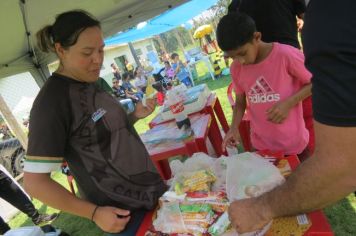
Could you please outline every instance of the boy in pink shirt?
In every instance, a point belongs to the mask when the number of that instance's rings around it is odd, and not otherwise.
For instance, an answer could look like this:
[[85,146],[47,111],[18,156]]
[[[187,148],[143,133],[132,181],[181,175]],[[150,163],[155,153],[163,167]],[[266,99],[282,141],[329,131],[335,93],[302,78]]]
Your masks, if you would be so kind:
[[255,22],[248,16],[241,13],[233,13],[225,16],[220,20],[217,30],[217,37],[220,48],[224,51],[226,56],[231,57],[234,61],[230,67],[232,79],[236,94],[236,100],[231,127],[223,140],[223,150],[227,146],[231,147],[236,145],[241,139],[238,128],[246,108],[246,100],[248,100],[248,108],[251,127],[251,143],[258,150],[282,151],[286,154],[301,154],[306,147],[310,136],[304,124],[301,101],[311,95],[311,74],[304,66],[304,56],[299,50],[287,45],[276,43],[266,43],[261,40],[261,33],[256,31]]

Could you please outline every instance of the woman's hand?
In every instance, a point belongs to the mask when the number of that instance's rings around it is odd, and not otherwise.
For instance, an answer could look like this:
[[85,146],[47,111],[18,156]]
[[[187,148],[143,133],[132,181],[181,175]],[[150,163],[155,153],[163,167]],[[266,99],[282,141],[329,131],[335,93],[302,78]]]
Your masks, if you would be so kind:
[[113,207],[104,206],[102,207],[98,207],[96,211],[93,216],[93,221],[104,231],[110,233],[118,233],[124,230],[126,226],[130,219],[130,213],[129,211]]
[[137,119],[141,119],[146,117],[150,115],[154,110],[156,106],[156,99],[154,98],[147,98],[146,101],[146,106],[143,105],[142,102],[137,103],[134,111],[133,114]]

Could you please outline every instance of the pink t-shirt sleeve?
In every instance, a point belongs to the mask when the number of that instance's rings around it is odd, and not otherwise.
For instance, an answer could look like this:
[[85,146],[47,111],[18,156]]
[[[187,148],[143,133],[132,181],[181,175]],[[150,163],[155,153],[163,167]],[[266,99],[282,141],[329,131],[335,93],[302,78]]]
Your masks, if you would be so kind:
[[288,72],[292,77],[296,79],[302,84],[307,84],[311,82],[311,79],[312,75],[306,68],[304,64],[304,59],[305,61],[304,55],[301,51],[297,49],[290,46],[286,48],[288,52],[286,56],[287,56],[287,66]]
[[236,94],[244,94],[245,92],[242,87],[241,83],[241,79],[239,79],[239,72],[241,69],[241,68],[240,64],[236,61],[235,61],[231,64],[230,69],[230,71],[232,79],[233,87]]

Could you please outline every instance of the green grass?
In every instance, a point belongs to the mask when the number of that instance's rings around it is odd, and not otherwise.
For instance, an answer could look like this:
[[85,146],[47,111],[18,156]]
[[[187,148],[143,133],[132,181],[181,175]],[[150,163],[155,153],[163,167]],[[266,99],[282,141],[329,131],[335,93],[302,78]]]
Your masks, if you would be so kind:
[[[336,235],[339,236],[356,235],[356,197],[352,194],[346,198],[335,204],[325,209],[325,213]],[[85,219],[65,213],[60,213],[60,216],[52,224],[73,236],[80,236],[84,235],[89,236],[101,236],[105,234],[101,230],[97,228],[95,224]],[[221,103],[227,119],[230,124],[231,121],[232,111],[227,99],[226,92],[228,85],[231,81],[229,76],[226,76],[214,81],[210,79],[196,81],[197,84],[202,83],[207,83],[208,87],[217,94]],[[32,222],[22,213],[20,213],[10,221],[10,226],[14,228],[23,226],[32,225]],[[153,114],[145,119],[138,121],[135,125],[135,127],[139,133],[145,132],[148,128],[148,123],[158,111],[156,110]],[[43,213],[48,213],[59,212],[54,209],[41,204],[38,200],[34,200],[35,206]],[[65,176],[59,172],[53,174],[53,178],[67,188],[68,186]],[[203,74],[207,72],[207,70],[203,68],[199,68]]]

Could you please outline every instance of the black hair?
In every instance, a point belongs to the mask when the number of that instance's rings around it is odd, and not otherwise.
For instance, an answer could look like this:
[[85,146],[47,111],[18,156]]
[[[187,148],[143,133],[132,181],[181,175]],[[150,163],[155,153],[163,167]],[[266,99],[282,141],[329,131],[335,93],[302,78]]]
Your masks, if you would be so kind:
[[122,75],[122,79],[125,80],[131,77],[129,73],[128,72],[124,72]]
[[171,58],[173,61],[175,57],[180,55],[176,54],[178,53],[173,53],[171,54]]
[[80,34],[86,29],[92,27],[100,27],[100,22],[93,17],[89,13],[82,10],[75,10],[66,12],[56,15],[56,19],[53,25],[48,25],[44,27],[36,33],[38,46],[43,52],[55,51],[54,46],[55,43],[60,43],[61,46],[66,49],[74,45],[77,41]]
[[170,66],[170,62],[168,61],[166,61],[163,63]]
[[224,51],[233,50],[238,48],[249,42],[253,39],[254,34],[256,31],[256,26],[254,20],[246,14],[237,12],[233,12],[226,15],[221,18],[218,24],[217,29],[217,39],[219,47]]
[[164,91],[163,88],[162,84],[160,82],[156,82],[152,84],[152,86],[155,90],[159,92],[163,92]]
[[238,12],[238,10],[241,4],[241,0],[232,0],[229,6],[228,7],[228,14],[235,12]]

